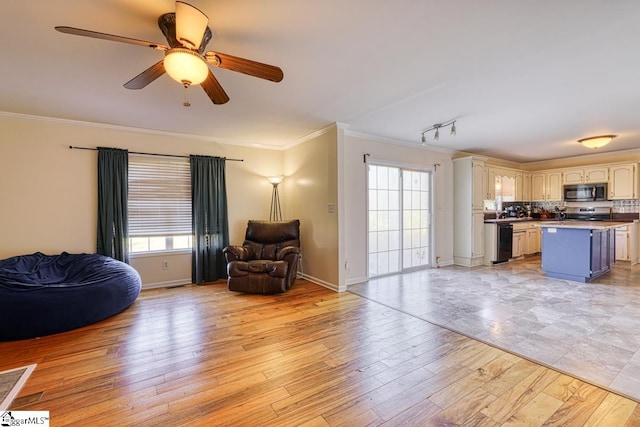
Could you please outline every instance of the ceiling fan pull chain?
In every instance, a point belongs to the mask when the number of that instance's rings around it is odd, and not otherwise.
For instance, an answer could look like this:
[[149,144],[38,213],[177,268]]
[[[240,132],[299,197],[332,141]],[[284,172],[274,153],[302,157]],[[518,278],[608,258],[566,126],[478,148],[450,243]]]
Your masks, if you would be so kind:
[[191,104],[190,103],[188,97],[188,90],[190,85],[186,85],[186,84],[184,85],[185,91],[185,97],[183,102],[183,106],[186,107],[190,107]]

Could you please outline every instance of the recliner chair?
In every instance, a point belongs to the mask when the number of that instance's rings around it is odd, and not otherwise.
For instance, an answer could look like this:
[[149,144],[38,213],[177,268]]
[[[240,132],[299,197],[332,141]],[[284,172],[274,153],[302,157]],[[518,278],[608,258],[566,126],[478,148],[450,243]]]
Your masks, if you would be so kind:
[[283,293],[289,290],[295,281],[297,274],[300,257],[299,220],[281,221],[271,221],[249,220],[244,241],[242,246],[231,245],[223,249],[227,263],[228,287],[231,291],[266,294]]

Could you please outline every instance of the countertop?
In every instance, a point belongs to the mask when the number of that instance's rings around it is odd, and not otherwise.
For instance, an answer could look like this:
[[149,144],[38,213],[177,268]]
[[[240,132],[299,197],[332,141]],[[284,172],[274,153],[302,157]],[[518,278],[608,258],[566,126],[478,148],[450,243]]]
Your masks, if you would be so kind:
[[570,221],[544,221],[534,225],[537,227],[568,228],[579,229],[607,229],[623,227],[629,225],[629,222],[620,222],[598,221],[580,221],[572,220]]
[[535,222],[544,221],[558,221],[554,218],[548,218],[550,219],[540,218],[524,217],[520,218],[514,217],[506,217],[508,218],[496,219],[488,219],[484,220],[484,223],[509,223],[524,222],[528,222],[537,221]]
[[611,220],[597,221],[587,221],[565,220],[559,220],[555,218],[539,218],[525,217],[521,218],[511,217],[499,219],[485,219],[484,223],[490,224],[494,223],[496,224],[507,223],[530,222],[543,222],[547,223],[552,222],[559,223],[574,222],[589,223],[591,224],[595,222],[628,224],[635,222],[640,222],[640,219],[630,218],[615,218]]

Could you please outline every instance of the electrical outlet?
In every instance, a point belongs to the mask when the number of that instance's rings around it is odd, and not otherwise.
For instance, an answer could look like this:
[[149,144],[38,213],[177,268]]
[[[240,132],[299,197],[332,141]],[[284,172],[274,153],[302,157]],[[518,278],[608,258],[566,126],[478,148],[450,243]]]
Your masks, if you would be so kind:
[[163,260],[162,263],[162,269],[164,270],[168,270],[169,268],[169,262],[167,260]]

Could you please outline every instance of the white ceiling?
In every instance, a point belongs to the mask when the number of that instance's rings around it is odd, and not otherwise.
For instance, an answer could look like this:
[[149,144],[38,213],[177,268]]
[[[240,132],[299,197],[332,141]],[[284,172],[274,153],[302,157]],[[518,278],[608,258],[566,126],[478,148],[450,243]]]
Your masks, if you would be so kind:
[[457,137],[442,131],[439,142],[432,142],[433,132],[427,134],[429,145],[476,153],[521,162],[576,156],[593,153],[576,142],[581,137],[613,133],[620,136],[601,152],[640,148],[640,0],[541,0],[535,1],[479,0],[190,0],[207,15],[214,37],[206,48],[282,67],[285,80],[275,83],[220,69],[212,69],[231,99],[227,104],[214,106],[199,87],[190,88],[191,108],[182,107],[183,87],[165,75],[140,91],[127,90],[121,85],[162,58],[162,52],[131,45],[58,33],[53,26],[65,25],[166,44],[156,22],[159,15],[176,9],[172,0],[3,0],[0,18],[2,71],[0,82],[0,111],[206,136],[218,142],[284,147],[334,122],[344,123],[350,131],[386,137],[400,143],[420,145],[420,132],[436,123],[457,119]]

